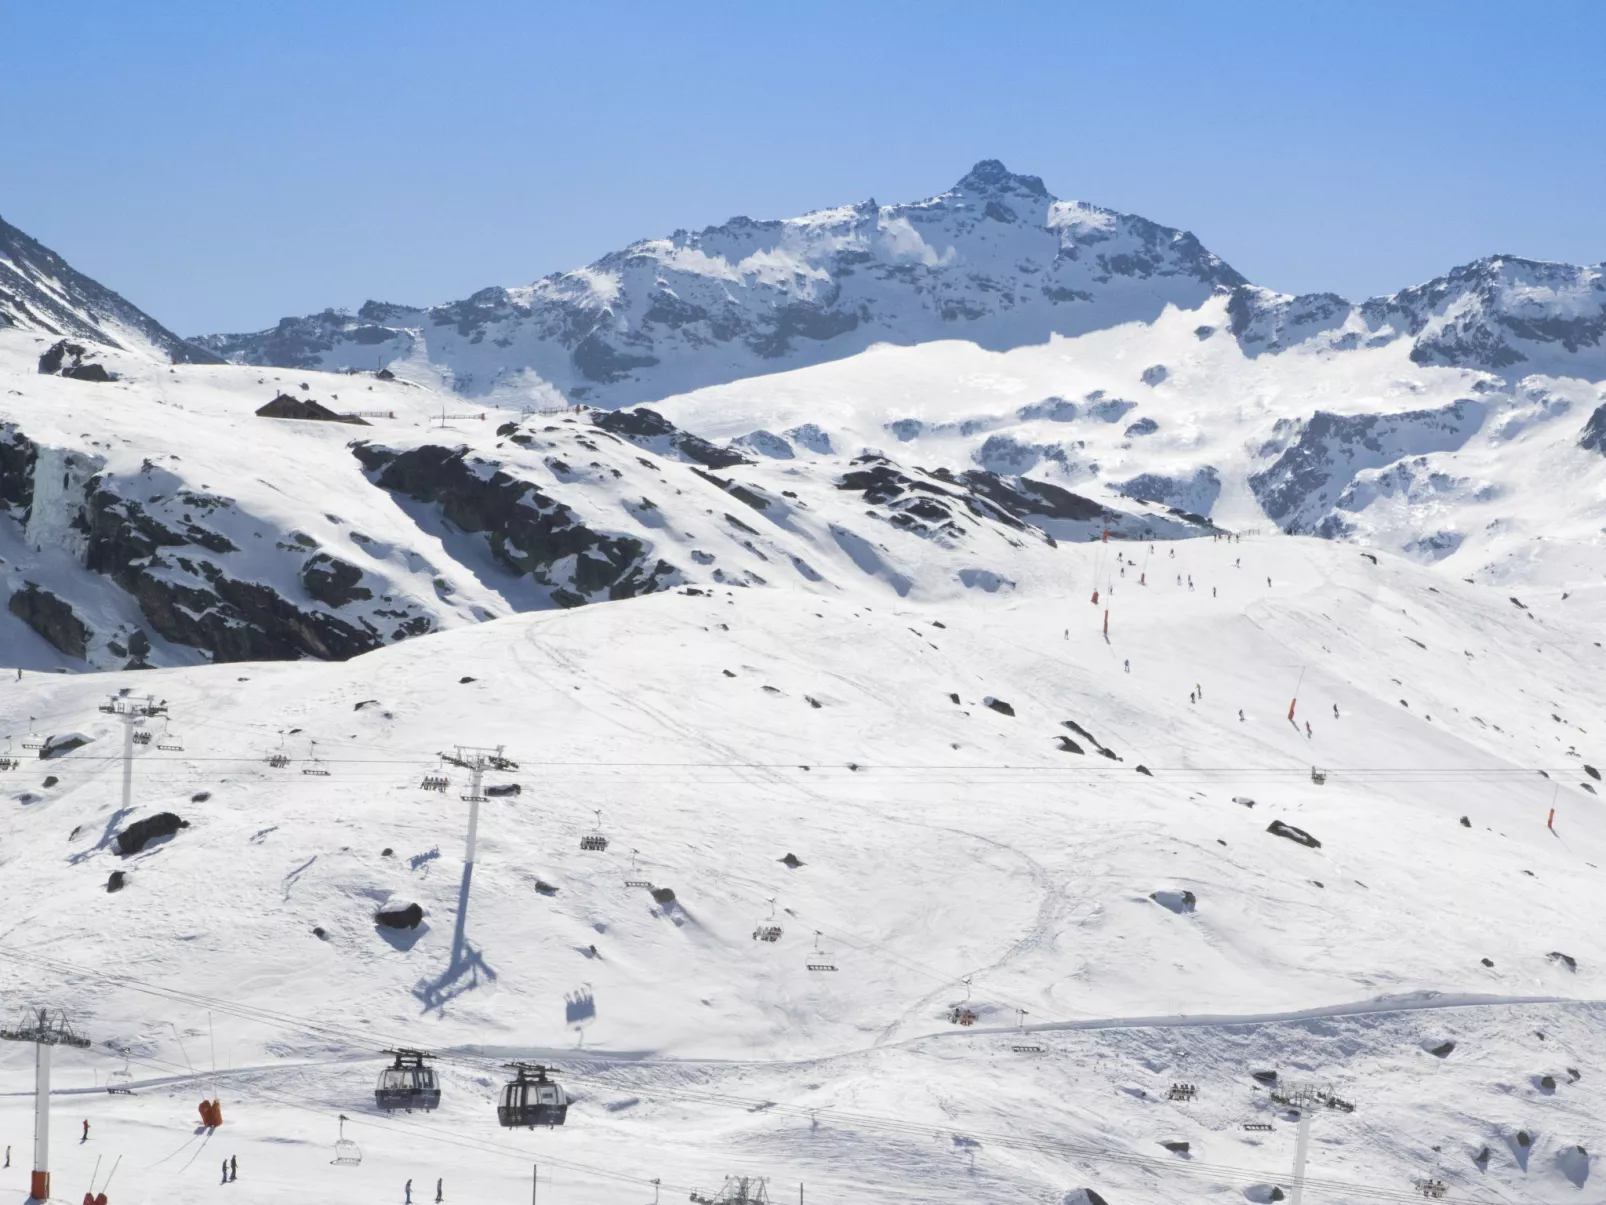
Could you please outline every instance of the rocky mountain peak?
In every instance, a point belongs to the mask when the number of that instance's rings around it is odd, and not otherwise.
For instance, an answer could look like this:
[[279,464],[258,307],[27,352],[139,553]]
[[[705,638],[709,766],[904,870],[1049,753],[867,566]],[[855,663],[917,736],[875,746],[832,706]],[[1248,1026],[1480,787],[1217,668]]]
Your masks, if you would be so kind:
[[1045,200],[1049,198],[1048,190],[1040,177],[1014,174],[1000,161],[993,158],[977,162],[958,183],[955,190],[973,194],[998,195],[1023,195]]

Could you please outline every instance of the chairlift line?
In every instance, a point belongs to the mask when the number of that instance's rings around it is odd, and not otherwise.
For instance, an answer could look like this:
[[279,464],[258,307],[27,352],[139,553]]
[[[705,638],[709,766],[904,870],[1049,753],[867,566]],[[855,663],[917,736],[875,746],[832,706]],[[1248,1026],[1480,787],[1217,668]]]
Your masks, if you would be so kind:
[[349,1119],[343,1114],[339,1114],[339,1136],[335,1144],[332,1164],[344,1166],[356,1166],[362,1163],[362,1153],[357,1143],[344,1137],[344,1124]]
[[608,845],[608,839],[601,830],[601,809],[593,809],[597,818],[596,827],[592,832],[582,835],[579,844],[580,850],[584,852],[605,852]]
[[309,743],[309,755],[308,764],[302,767],[301,774],[308,776],[326,777],[331,774],[324,762],[318,756],[316,750],[317,741],[312,739]]

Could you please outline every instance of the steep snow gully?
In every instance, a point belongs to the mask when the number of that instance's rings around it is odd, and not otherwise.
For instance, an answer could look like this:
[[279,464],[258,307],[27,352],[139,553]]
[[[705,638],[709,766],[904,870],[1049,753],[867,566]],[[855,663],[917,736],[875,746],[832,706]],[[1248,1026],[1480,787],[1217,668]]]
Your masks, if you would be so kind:
[[[61,1008],[92,1045],[55,1055],[55,1197],[105,1184],[116,1203],[212,1201],[222,1159],[259,1199],[400,1199],[440,1178],[445,1201],[524,1199],[537,1164],[540,1199],[592,1203],[716,1197],[727,1177],[765,1178],[771,1201],[1232,1204],[1290,1199],[1303,1109],[1306,1201],[1582,1202],[1599,1196],[1606,1038],[1605,466],[1600,271],[1496,257],[1386,299],[1287,298],[1253,287],[1186,233],[1049,194],[1042,182],[985,162],[937,198],[675,233],[546,280],[429,309],[381,305],[186,343],[9,226],[0,230],[0,1013]],[[0,1190],[24,1189],[32,1127],[33,1052],[0,1041]],[[499,1126],[499,1092],[514,1062],[543,1065],[570,1097],[563,1126]],[[382,1112],[373,1087],[399,1047],[428,1054],[442,1097],[432,1112]],[[197,1097],[220,1101],[222,1126],[201,1125]]]

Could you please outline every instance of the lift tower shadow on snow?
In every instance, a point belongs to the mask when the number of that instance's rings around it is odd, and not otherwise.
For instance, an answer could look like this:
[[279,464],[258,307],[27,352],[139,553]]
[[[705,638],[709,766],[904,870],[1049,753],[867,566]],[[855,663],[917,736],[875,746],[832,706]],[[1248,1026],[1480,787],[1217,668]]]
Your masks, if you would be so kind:
[[517,770],[517,764],[504,756],[502,745],[493,749],[457,746],[454,754],[442,754],[442,760],[471,771],[471,787],[463,799],[470,806],[464,865],[455,919],[451,955],[447,968],[432,980],[420,980],[413,992],[427,1011],[439,1011],[456,998],[478,987],[482,976],[494,982],[497,973],[483,961],[481,953],[471,946],[466,935],[466,925],[475,860],[480,805],[484,802],[483,777],[487,770],[508,771]]

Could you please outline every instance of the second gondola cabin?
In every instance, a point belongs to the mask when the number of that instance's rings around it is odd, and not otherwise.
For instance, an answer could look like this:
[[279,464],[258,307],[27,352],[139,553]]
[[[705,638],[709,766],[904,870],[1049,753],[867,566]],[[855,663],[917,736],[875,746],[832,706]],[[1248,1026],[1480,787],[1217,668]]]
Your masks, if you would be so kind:
[[503,1087],[498,1110],[498,1121],[501,1126],[511,1128],[551,1127],[565,1124],[569,1098],[561,1085],[548,1078],[546,1067],[511,1064],[517,1076]]
[[394,1058],[393,1065],[381,1072],[375,1088],[376,1107],[386,1111],[431,1111],[440,1105],[441,1091],[435,1069],[426,1065],[427,1056],[419,1051],[403,1049],[383,1051]]

